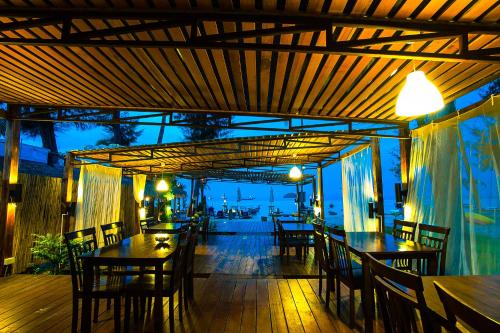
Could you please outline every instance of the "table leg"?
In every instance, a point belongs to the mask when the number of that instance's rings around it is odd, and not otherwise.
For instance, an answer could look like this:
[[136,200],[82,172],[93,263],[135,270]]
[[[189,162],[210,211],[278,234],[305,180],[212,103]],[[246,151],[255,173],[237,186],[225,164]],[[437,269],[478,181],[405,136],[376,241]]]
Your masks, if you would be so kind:
[[154,332],[163,332],[163,279],[162,264],[158,264],[155,268],[155,283],[154,316]]
[[83,294],[82,301],[81,324],[81,333],[91,333],[91,323],[92,301],[92,294],[91,296],[92,289],[94,272],[93,265],[87,262],[87,260],[83,260]]
[[369,333],[373,332],[373,323],[375,311],[374,306],[374,289],[373,289],[368,260],[364,254],[362,257],[362,264],[364,284],[364,290],[363,295],[364,293],[363,307],[365,318],[365,332]]

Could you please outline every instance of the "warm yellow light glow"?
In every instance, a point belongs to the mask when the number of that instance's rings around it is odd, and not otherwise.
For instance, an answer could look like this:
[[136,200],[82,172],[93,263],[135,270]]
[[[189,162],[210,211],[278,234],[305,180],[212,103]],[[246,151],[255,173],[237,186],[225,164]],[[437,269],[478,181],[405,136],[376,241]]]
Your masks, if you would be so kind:
[[321,212],[321,207],[317,206],[315,206],[314,209],[314,215],[316,216],[320,216]]
[[444,103],[441,94],[434,84],[427,79],[422,71],[414,71],[407,76],[406,82],[398,97],[396,104],[396,114],[399,116],[410,117],[423,115],[438,111],[444,107]]
[[152,199],[148,196],[146,196],[144,200],[148,202]]
[[301,178],[302,176],[302,172],[297,166],[293,166],[290,170],[289,175],[290,178],[293,179],[297,180]]
[[142,208],[139,208],[139,216],[141,220],[145,219],[146,217],[146,209],[144,207],[140,207]]
[[142,189],[140,190],[139,191],[138,196],[140,201],[144,200],[144,190]]
[[156,190],[159,192],[165,192],[169,190],[169,189],[168,185],[164,179],[162,179],[157,183],[156,188]]
[[411,205],[407,203],[403,207],[404,213],[404,217],[406,221],[406,219],[410,219],[412,218],[411,213],[412,215],[412,209]]

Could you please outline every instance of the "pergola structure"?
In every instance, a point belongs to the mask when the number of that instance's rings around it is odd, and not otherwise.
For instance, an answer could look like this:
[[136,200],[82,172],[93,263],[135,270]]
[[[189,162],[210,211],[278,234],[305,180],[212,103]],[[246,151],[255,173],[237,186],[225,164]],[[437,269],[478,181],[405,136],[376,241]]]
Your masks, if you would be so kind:
[[[247,170],[243,171],[233,170],[222,170],[206,169],[208,170],[188,173],[181,173],[179,176],[183,178],[192,179],[202,179],[223,181],[236,182],[243,182],[255,184],[280,185],[293,185],[297,182],[291,180],[288,173],[273,171],[255,171]],[[309,174],[303,174],[302,178],[300,181],[301,184],[306,184],[310,183],[314,184],[314,176]]]
[[[394,113],[395,100],[408,73],[420,69],[437,85],[447,103],[498,77],[500,72],[499,7],[494,1],[353,1],[310,0],[306,1],[197,1],[175,0],[160,2],[85,1],[75,2],[71,0],[35,2],[20,0],[0,3],[0,100],[9,106],[0,116],[7,119],[7,126],[0,213],[0,269],[5,257],[11,257],[15,207],[9,203],[9,188],[17,182],[19,155],[20,122],[26,120],[41,121],[161,124],[187,126],[198,125],[175,122],[175,113],[206,113],[218,118],[234,115],[271,117],[277,122],[287,122],[286,131],[330,135],[333,142],[340,140],[356,141],[368,135],[375,144],[382,130],[396,129],[398,138],[409,139],[408,119],[398,118]],[[410,140],[401,140],[402,183],[406,185]],[[249,128],[270,124],[268,119],[231,124],[232,128]],[[112,164],[121,159],[127,168],[137,161],[124,162],[117,150],[98,161]],[[63,189],[68,187],[71,163],[67,163]],[[154,173],[163,169],[148,165],[143,171]],[[69,200],[67,190],[62,193],[63,210]],[[379,171],[374,168],[374,180],[381,185]],[[321,153],[309,161],[314,164],[323,159]],[[133,115],[123,115],[124,110],[138,111]],[[315,125],[304,125],[302,121],[315,121]],[[375,147],[373,161],[380,159]],[[300,117],[300,126],[293,122]],[[247,166],[255,164],[248,159]]]

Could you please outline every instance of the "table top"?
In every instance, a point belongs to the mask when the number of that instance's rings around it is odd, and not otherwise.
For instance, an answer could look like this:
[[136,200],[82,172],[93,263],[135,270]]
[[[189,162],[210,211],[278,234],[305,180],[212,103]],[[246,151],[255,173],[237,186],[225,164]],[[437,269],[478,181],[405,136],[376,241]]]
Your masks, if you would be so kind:
[[176,222],[173,223],[171,222],[168,223],[160,223],[150,226],[147,228],[148,230],[161,231],[177,231],[182,228],[188,225],[186,223]]
[[156,235],[152,234],[139,234],[126,238],[119,242],[105,247],[100,248],[92,252],[86,253],[81,256],[82,259],[96,263],[105,263],[112,264],[129,263],[130,265],[153,264],[164,262],[170,258],[174,252],[177,245],[178,236],[170,235],[168,241],[160,244],[155,239]]
[[446,315],[442,304],[433,283],[435,281],[439,283],[464,301],[468,305],[485,315],[499,322],[500,322],[500,275],[493,275],[489,276],[423,276],[422,278],[424,289],[424,296],[427,305],[430,310],[442,318],[446,320]]
[[440,250],[430,247],[428,247],[412,241],[408,241],[395,237],[390,234],[378,232],[346,232],[346,236],[350,249],[357,254],[368,253],[376,255],[387,254],[396,254],[400,255],[403,253],[411,254],[420,253],[434,254]]
[[314,229],[313,225],[304,223],[286,223],[282,225],[282,226],[285,232],[312,232],[315,230]]

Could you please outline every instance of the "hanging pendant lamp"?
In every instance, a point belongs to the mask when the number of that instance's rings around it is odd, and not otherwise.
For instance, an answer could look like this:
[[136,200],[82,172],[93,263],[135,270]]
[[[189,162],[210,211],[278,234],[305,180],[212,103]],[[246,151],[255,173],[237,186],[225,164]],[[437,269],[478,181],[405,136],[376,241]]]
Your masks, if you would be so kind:
[[297,166],[293,166],[290,170],[289,175],[290,178],[294,180],[298,180],[302,178],[302,172]]
[[408,75],[405,84],[398,97],[396,104],[396,115],[404,117],[414,117],[432,113],[438,111],[444,107],[443,99],[439,91],[433,83],[428,80],[422,71],[414,71]]
[[160,192],[164,192],[168,191],[168,185],[164,179],[161,179],[156,185],[156,191]]

